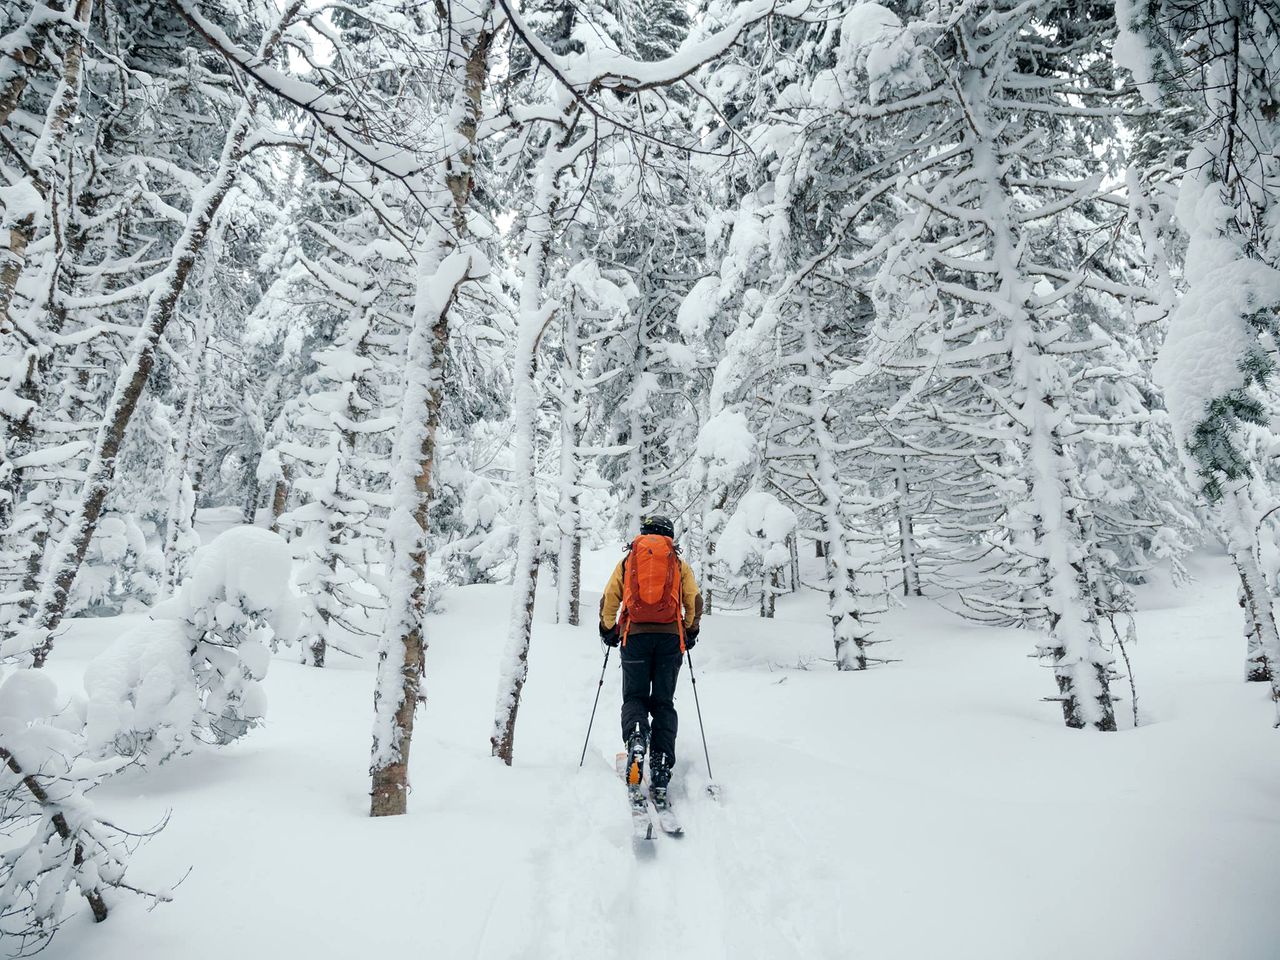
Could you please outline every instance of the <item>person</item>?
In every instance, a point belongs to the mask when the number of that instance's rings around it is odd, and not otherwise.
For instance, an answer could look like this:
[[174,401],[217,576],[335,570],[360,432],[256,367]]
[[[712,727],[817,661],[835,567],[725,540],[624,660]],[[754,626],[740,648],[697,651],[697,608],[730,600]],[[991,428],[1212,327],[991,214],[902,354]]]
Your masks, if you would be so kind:
[[674,525],[668,517],[651,515],[642,518],[640,533],[612,573],[601,600],[599,630],[602,639],[610,646],[620,646],[623,674],[622,733],[627,752],[627,779],[635,797],[639,792],[646,756],[650,759],[649,778],[651,796],[657,807],[663,807],[674,761],[678,719],[674,703],[675,688],[684,652],[697,644],[703,601],[691,567],[679,556],[674,540]]

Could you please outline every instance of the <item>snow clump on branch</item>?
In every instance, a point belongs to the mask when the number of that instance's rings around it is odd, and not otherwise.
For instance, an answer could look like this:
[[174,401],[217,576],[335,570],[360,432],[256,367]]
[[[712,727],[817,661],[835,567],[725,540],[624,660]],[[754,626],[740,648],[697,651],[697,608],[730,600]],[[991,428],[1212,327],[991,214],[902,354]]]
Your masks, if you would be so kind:
[[175,596],[151,609],[152,621],[129,631],[89,664],[84,683],[89,699],[86,735],[90,749],[98,754],[138,755],[141,761],[159,762],[191,751],[198,741],[232,742],[262,721],[268,704],[260,684],[267,674],[273,648],[296,638],[299,621],[299,602],[290,585],[291,556],[288,544],[280,536],[255,527],[234,527],[195,553],[191,575]]

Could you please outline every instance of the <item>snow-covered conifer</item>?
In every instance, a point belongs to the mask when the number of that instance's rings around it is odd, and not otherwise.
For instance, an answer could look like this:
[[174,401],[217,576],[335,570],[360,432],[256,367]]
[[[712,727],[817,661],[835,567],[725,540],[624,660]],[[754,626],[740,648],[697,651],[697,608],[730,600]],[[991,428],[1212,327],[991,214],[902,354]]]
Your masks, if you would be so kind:
[[1280,295],[1280,235],[1275,214],[1280,187],[1280,164],[1275,157],[1280,128],[1275,106],[1280,60],[1275,17],[1266,2],[1218,0],[1197,4],[1165,0],[1147,5],[1118,4],[1120,28],[1116,58],[1132,74],[1145,100],[1170,112],[1189,101],[1199,108],[1194,137],[1177,156],[1183,166],[1174,216],[1186,239],[1184,280],[1186,287],[1171,316],[1155,374],[1166,392],[1174,432],[1185,452],[1187,470],[1197,490],[1217,509],[1218,521],[1240,578],[1248,680],[1269,680],[1280,692],[1280,673],[1272,667],[1280,653],[1273,598],[1262,569],[1261,521],[1274,498],[1246,440],[1249,430],[1267,426],[1265,391],[1270,391]]

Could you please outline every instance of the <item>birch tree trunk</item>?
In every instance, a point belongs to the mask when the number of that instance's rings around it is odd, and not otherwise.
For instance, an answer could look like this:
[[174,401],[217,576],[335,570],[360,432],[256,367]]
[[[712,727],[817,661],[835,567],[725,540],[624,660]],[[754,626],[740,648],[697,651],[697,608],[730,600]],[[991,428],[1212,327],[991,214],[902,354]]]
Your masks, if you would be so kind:
[[1274,696],[1280,704],[1280,684],[1275,667],[1276,658],[1280,653],[1280,639],[1269,590],[1259,559],[1260,555],[1257,538],[1258,512],[1250,498],[1247,480],[1234,483],[1225,493],[1220,508],[1227,548],[1240,580],[1239,602],[1244,614],[1244,630],[1246,641],[1245,680],[1252,682],[1271,682]]
[[406,383],[391,480],[392,508],[387,527],[393,556],[386,623],[379,643],[374,702],[375,716],[371,757],[371,817],[405,814],[409,787],[408,767],[414,724],[424,670],[426,641],[423,623],[426,595],[427,532],[442,390],[442,366],[449,333],[448,315],[459,287],[469,277],[470,257],[464,252],[448,252],[442,237],[437,233],[432,250],[424,251],[406,360]]
[[902,564],[903,592],[904,596],[921,596],[917,548],[914,535],[912,516],[908,504],[909,490],[904,458],[898,457],[895,466],[895,482],[897,494],[895,509],[899,535],[900,556]]
[[190,358],[189,366],[193,373],[193,378],[186,393],[183,410],[177,430],[177,448],[174,455],[174,475],[169,494],[168,522],[163,553],[164,561],[164,585],[170,593],[174,592],[185,574],[183,539],[193,534],[194,490],[188,470],[196,417],[202,399],[206,370],[205,358],[209,335],[208,319],[202,312],[197,322],[194,356]]
[[576,109],[565,109],[568,130],[558,142],[548,143],[536,165],[530,214],[526,222],[526,243],[522,259],[522,281],[519,305],[519,323],[513,379],[514,413],[513,470],[518,491],[517,544],[508,638],[500,665],[497,700],[491,739],[492,755],[511,766],[516,720],[527,672],[537,581],[540,532],[536,477],[536,421],[539,403],[536,381],[537,351],[541,334],[559,306],[555,301],[543,302],[543,290],[552,231],[560,194],[559,178],[566,164],[564,152],[575,130]]
[[584,408],[580,369],[578,299],[576,295],[565,313],[564,334],[565,395],[561,403],[559,517],[560,538],[557,569],[557,621],[577,627],[580,616],[581,548],[580,496],[581,466],[579,447]]
[[270,528],[272,532],[279,533],[279,519],[286,511],[288,499],[292,469],[290,465],[281,463],[279,474],[274,482],[272,490],[271,511],[272,518]]
[[440,163],[443,185],[436,212],[436,225],[419,262],[419,282],[406,362],[406,384],[392,472],[392,514],[387,523],[393,556],[386,623],[379,644],[374,707],[375,715],[371,756],[371,816],[401,815],[407,811],[409,753],[424,670],[426,639],[422,620],[425,612],[426,539],[442,392],[443,361],[450,333],[449,313],[459,288],[471,275],[473,255],[463,250],[468,241],[468,216],[476,157],[476,138],[493,37],[493,0],[482,0],[474,10],[453,21],[455,47],[448,66],[455,86],[453,148]]

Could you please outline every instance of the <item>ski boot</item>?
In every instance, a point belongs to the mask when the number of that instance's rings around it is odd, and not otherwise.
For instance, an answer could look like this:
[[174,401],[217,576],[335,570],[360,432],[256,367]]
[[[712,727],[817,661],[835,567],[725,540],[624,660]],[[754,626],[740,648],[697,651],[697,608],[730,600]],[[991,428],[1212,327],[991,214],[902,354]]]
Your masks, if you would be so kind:
[[660,811],[668,809],[667,791],[671,775],[671,765],[667,756],[664,752],[654,757],[650,770],[650,797],[656,809]]
[[645,757],[647,750],[647,739],[637,723],[635,730],[627,740],[627,758],[626,781],[633,804],[643,805],[644,801],[641,786],[643,778]]

